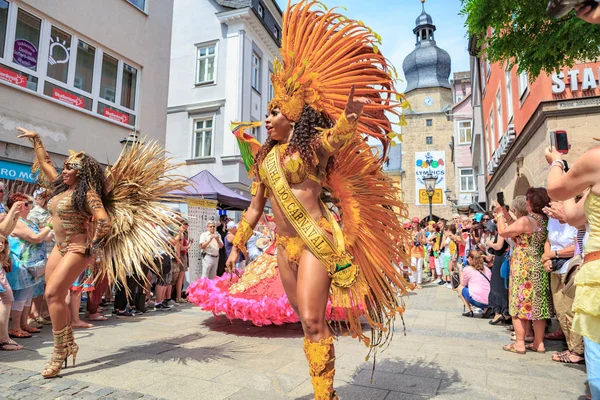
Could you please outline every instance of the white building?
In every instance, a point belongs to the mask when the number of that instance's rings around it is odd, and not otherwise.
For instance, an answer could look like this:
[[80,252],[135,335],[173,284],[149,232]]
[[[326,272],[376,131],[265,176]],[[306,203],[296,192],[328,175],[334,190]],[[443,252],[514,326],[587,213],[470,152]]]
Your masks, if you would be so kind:
[[58,1],[36,0],[0,0],[0,179],[32,181],[28,171],[34,156],[29,141],[17,139],[17,125],[38,131],[49,153],[57,165],[61,165],[69,149],[85,151],[101,162],[115,161],[121,150],[120,142],[135,128],[147,137],[163,142],[165,137],[173,0],[64,0]]
[[[229,123],[237,121],[258,121],[264,119],[273,91],[270,80],[273,62],[279,53],[282,13],[274,0],[175,0],[174,9],[167,125],[167,150],[180,162],[184,163],[183,174],[191,178],[205,168],[222,182],[240,193],[248,194],[248,176],[240,157],[236,139],[231,132]],[[266,131],[262,127],[252,132],[262,143],[266,138]]]

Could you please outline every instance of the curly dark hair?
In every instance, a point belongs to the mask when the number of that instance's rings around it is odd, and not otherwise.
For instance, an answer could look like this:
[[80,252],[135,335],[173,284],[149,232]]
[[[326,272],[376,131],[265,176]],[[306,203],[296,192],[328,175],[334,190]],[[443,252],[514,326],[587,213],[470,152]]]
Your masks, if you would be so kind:
[[546,188],[539,187],[537,188],[532,187],[527,190],[526,195],[527,202],[528,202],[532,212],[540,215],[546,217],[545,213],[543,212],[543,208],[549,206],[550,200]]
[[[320,131],[316,128],[327,129],[333,127],[333,122],[324,114],[319,112],[305,104],[299,120],[295,125],[293,134],[283,156],[288,156],[297,152],[299,153],[301,159],[305,165],[311,165],[313,162],[313,153],[317,150]],[[267,155],[278,141],[268,138],[256,155],[254,167],[256,176],[258,176],[258,170],[259,166]],[[334,162],[331,158],[329,162]]]
[[[73,207],[76,212],[89,212],[87,205],[87,194],[89,190],[94,190],[100,197],[104,203],[106,199],[106,193],[104,185],[105,178],[104,175],[104,167],[93,158],[85,154],[81,160],[82,169],[78,170],[73,199]],[[53,197],[70,189],[63,181],[62,177],[59,175],[57,179],[53,183]]]

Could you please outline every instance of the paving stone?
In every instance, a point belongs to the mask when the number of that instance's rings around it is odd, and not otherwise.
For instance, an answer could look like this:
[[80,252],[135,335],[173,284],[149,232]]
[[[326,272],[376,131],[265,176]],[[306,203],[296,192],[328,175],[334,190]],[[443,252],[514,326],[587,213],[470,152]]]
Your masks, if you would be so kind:
[[99,397],[108,396],[117,391],[117,389],[111,388],[103,388],[93,393]]
[[21,383],[11,386],[11,389],[18,391],[26,389],[30,387],[30,384],[28,383]]

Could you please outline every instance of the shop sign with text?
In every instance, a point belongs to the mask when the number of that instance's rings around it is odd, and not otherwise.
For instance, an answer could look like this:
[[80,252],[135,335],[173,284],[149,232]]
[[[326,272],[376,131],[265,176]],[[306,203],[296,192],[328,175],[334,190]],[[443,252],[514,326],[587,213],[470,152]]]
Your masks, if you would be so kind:
[[0,67],[0,80],[2,80],[21,87],[26,87],[27,81],[27,77],[11,70],[4,68]]
[[26,40],[22,39],[14,40],[14,45],[13,60],[15,63],[28,68],[34,69],[37,65],[38,51],[36,47],[30,42]]
[[129,115],[124,113],[119,112],[115,110],[107,108],[105,108],[103,114],[104,116],[116,121],[126,124],[130,123],[129,122]]
[[31,166],[5,161],[0,160],[0,178],[11,180],[19,180],[24,181],[30,183],[35,183],[35,175],[31,173]]
[[551,77],[552,83],[552,94],[561,94],[565,92],[567,88],[572,92],[580,91],[595,90],[600,84],[600,68],[580,67],[566,72],[562,71],[559,73],[553,73]]
[[513,124],[510,124],[500,140],[499,146],[493,154],[488,164],[488,174],[492,176],[508,152],[515,140],[516,136]]
[[83,108],[84,106],[84,100],[83,98],[73,94],[57,88],[53,88],[53,92],[52,97],[65,103],[75,106]]

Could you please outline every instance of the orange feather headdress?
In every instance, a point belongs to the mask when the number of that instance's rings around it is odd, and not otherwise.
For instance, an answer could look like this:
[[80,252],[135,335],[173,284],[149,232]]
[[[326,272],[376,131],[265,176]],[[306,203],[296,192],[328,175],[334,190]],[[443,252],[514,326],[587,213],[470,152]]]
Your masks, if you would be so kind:
[[326,114],[331,120],[337,120],[344,111],[350,90],[354,86],[356,96],[369,98],[372,102],[366,105],[358,126],[359,132],[375,137],[385,142],[394,135],[388,115],[394,115],[402,122],[401,109],[408,106],[403,95],[396,91],[394,83],[395,69],[380,52],[377,45],[381,43],[380,37],[360,21],[351,20],[314,0],[303,0],[293,6],[289,5],[283,16],[282,43],[281,51],[282,61],[275,61],[272,79],[274,90],[274,98],[270,101],[269,109],[279,107],[284,115],[292,121],[298,121],[304,105],[308,105],[318,111]]

